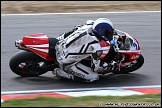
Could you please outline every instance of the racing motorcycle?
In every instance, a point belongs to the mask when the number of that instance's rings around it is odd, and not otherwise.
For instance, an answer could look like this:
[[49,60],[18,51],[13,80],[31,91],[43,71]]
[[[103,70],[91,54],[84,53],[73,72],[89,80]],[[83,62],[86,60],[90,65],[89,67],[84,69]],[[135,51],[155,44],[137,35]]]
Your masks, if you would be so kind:
[[[31,34],[22,38],[22,40],[16,40],[15,43],[15,47],[16,47],[21,50],[19,51],[10,59],[9,64],[11,70],[16,74],[23,77],[35,77],[43,74],[49,71],[53,71],[54,69],[59,67],[56,58],[55,51],[56,53],[55,46],[59,40],[64,39],[63,34],[56,38],[49,38],[49,37],[42,33],[37,33],[39,34]],[[144,57],[142,56],[140,46],[137,39],[128,34],[128,33],[120,31],[121,30],[116,30],[116,32],[114,36],[113,37],[112,41],[108,42],[100,41],[100,46],[104,49],[103,53],[100,58],[101,61],[109,63],[113,60],[116,62],[114,67],[99,74],[105,74],[109,73],[120,74],[126,74],[132,72],[133,72],[141,67],[144,63]],[[87,57],[87,59],[81,61],[84,65],[90,66],[90,61]]]

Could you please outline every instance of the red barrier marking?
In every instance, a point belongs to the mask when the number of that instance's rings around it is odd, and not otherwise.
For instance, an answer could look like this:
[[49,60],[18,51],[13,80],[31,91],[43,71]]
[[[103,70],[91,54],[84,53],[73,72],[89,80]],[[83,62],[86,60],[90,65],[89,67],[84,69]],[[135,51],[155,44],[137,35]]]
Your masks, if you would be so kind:
[[62,94],[54,93],[50,92],[52,93],[49,92],[47,93],[35,93],[33,94],[38,94],[40,96],[55,97],[60,98],[65,98],[70,97],[72,96]]
[[26,95],[18,94],[8,94],[6,95],[1,95],[1,99],[3,99],[5,101],[6,100],[19,99],[28,99],[28,98],[32,99],[38,97],[30,94],[28,95],[24,94]]
[[161,93],[161,89],[149,88],[130,88],[126,90],[131,90],[143,93],[148,94],[152,94]]
[[11,94],[1,95],[1,100],[2,98],[5,102],[5,100],[20,99],[33,99],[40,96],[45,97],[50,97],[63,98],[67,98],[72,96],[70,96],[56,93],[32,93],[30,94]]

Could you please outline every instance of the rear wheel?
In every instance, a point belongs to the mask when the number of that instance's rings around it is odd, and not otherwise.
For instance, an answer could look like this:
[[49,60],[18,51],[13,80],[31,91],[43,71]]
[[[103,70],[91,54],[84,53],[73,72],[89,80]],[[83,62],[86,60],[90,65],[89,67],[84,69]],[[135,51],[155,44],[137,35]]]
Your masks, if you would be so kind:
[[132,63],[127,67],[123,69],[122,69],[119,71],[115,71],[112,73],[117,74],[126,74],[134,71],[140,68],[144,63],[144,58],[141,54],[140,56],[136,61]]
[[47,71],[40,69],[41,66],[45,66],[47,64],[43,61],[45,60],[32,52],[22,51],[19,52],[19,53],[13,56],[10,60],[9,64],[10,68],[15,74],[25,77],[35,77],[43,74],[47,72]]

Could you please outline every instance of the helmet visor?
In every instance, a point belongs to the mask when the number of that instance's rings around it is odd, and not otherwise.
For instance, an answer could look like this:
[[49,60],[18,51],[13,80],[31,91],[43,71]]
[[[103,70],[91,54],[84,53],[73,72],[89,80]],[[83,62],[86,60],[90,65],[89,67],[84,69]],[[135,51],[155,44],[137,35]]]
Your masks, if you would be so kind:
[[111,40],[112,36],[113,36],[113,32],[111,32],[107,30],[105,30],[104,34],[107,39],[110,40]]

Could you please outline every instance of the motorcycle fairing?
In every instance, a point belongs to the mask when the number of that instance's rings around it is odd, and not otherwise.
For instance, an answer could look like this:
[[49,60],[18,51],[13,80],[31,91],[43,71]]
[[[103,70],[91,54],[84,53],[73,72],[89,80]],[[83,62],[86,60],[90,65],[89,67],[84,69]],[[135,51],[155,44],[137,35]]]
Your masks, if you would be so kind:
[[123,55],[128,57],[126,60],[130,62],[131,62],[138,59],[140,57],[141,51],[139,50],[133,51],[129,51],[119,50],[119,53],[122,53]]
[[[128,35],[126,35],[127,37],[125,38],[130,38],[132,41],[133,42],[128,45],[130,46],[128,50],[120,50],[117,52],[121,53],[126,57],[128,58],[125,60],[128,60],[123,62],[131,62],[138,59],[141,53],[140,46],[137,40],[137,39],[134,38],[127,33],[124,33]],[[100,60],[105,59],[103,58],[107,55],[105,54],[108,54],[110,47],[110,43],[104,41],[100,41],[100,44],[102,48],[107,47],[109,48],[106,50],[107,52],[102,54],[100,58]]]
[[31,34],[27,36],[24,36],[23,39],[23,43],[27,48],[43,58],[49,60],[54,60],[54,58],[50,57],[49,54],[49,42],[48,38],[49,39],[46,35],[42,33],[37,33],[39,34]]

